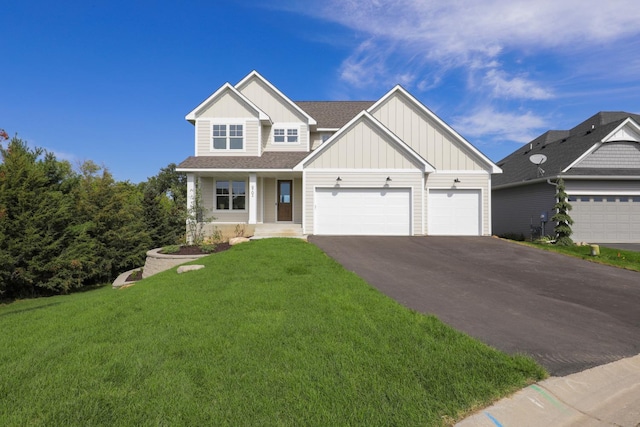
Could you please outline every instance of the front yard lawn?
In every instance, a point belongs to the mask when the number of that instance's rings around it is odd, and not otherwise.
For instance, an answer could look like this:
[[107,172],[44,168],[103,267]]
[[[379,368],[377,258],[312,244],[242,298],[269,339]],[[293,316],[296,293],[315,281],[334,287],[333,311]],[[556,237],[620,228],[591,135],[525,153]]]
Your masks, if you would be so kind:
[[438,319],[411,311],[391,300],[342,267],[311,244],[293,239],[267,239],[246,243],[199,260],[206,268],[177,276],[174,269],[146,279],[129,288],[114,291],[109,287],[68,296],[19,301],[0,307],[0,426],[98,425],[111,426],[150,425],[286,425],[445,425],[476,409],[546,376],[545,371],[529,358],[505,355],[444,325]]
[[600,256],[590,256],[591,251],[590,246],[558,246],[551,244],[543,243],[521,242],[521,243],[541,249],[565,254],[598,263],[604,264],[635,271],[640,271],[640,252],[615,249],[599,245]]

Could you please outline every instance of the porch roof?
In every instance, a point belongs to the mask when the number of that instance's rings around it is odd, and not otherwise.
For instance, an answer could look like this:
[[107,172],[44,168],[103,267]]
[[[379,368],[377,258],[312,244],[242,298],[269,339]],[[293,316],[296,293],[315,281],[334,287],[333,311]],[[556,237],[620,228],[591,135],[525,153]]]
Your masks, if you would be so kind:
[[292,169],[304,158],[310,153],[304,151],[302,152],[265,152],[260,156],[190,156],[179,164],[176,169],[178,170],[205,169],[221,169],[225,170],[234,169],[243,170],[288,169]]

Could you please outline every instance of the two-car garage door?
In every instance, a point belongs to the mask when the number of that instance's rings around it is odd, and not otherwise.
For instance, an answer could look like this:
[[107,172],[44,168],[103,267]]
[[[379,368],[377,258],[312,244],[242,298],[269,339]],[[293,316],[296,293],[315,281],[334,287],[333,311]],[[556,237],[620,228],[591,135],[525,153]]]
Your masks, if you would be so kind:
[[[413,231],[411,226],[412,218],[412,197],[410,188],[317,188],[315,192],[314,233],[321,235],[411,235]],[[428,235],[481,235],[481,191],[473,189],[429,189],[428,194]]]
[[411,193],[409,188],[317,188],[315,192],[315,234],[324,235],[411,235]]

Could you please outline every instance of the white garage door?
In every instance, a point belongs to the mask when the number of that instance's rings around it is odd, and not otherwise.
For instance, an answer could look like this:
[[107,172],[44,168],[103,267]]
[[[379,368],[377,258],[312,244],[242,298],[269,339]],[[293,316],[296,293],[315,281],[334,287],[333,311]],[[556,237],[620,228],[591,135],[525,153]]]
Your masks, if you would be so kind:
[[480,190],[452,189],[434,189],[429,190],[428,201],[428,235],[480,235],[481,231],[480,224],[481,220],[480,211]]
[[577,196],[571,198],[572,209],[569,213],[574,221],[572,228],[574,241],[584,241],[594,243],[635,243],[640,242],[640,196]]
[[411,200],[410,189],[334,188],[320,188],[315,190],[315,224],[314,233],[326,235],[411,235]]

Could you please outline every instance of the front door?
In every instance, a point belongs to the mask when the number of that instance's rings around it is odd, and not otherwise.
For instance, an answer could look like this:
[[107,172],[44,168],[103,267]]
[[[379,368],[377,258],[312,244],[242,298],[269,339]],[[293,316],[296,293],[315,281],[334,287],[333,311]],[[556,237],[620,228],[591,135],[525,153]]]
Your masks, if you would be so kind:
[[277,221],[292,221],[292,180],[278,180],[278,192],[277,215]]

